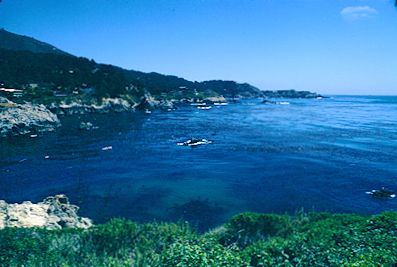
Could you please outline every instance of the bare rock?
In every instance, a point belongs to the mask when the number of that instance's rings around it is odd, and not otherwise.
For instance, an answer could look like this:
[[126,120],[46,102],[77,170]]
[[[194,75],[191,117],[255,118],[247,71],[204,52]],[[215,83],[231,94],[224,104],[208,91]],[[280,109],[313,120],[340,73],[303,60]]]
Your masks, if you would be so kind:
[[226,97],[220,96],[216,96],[212,97],[208,97],[204,99],[206,101],[212,103],[225,103],[228,101],[224,98]]
[[10,101],[4,98],[0,99],[1,104],[0,107],[0,137],[14,136],[46,131],[51,131],[55,130],[55,128],[60,126],[60,122],[57,116],[50,111],[43,105],[36,105],[28,103],[24,104],[17,104]]
[[79,114],[96,113],[123,112],[128,111],[134,111],[134,107],[127,100],[120,98],[104,98],[99,102],[95,101],[90,103],[85,103],[80,100],[77,100],[73,102],[69,103],[62,102],[59,104],[52,103],[49,107],[52,111],[58,114],[67,115]]
[[167,110],[171,110],[175,109],[175,105],[174,105],[173,101],[161,99],[159,100],[154,97],[149,93],[146,93],[141,99],[140,103],[138,103],[135,107],[136,109],[141,110],[152,110],[156,109]]
[[92,222],[89,218],[79,217],[77,213],[80,207],[70,204],[68,198],[64,195],[57,195],[49,197],[38,203],[34,203],[27,201],[21,203],[9,204],[2,200],[0,200],[0,229],[7,227],[40,227],[50,229],[75,228],[88,228],[92,226]]
[[81,122],[79,126],[79,129],[82,130],[88,131],[98,129],[99,127],[94,125],[90,122]]

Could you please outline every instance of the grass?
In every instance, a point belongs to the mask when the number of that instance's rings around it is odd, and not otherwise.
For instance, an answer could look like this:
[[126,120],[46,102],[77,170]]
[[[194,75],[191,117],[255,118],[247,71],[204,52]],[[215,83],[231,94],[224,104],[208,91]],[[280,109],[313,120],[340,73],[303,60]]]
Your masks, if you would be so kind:
[[141,224],[122,219],[114,219],[105,224],[98,225],[88,230],[75,229],[53,230],[37,229],[7,228],[0,231],[0,266],[163,266],[316,266],[393,266],[397,261],[397,213],[388,212],[372,216],[363,216],[351,214],[307,213],[300,212],[294,216],[269,214],[245,213],[234,216],[226,224],[200,235],[186,223],[151,223]]

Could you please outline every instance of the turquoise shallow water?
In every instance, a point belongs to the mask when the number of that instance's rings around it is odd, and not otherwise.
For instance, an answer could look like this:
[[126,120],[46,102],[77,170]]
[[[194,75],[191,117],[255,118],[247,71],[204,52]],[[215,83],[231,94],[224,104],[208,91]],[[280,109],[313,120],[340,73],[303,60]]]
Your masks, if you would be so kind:
[[[0,198],[12,202],[27,200],[37,201],[49,195],[65,192],[73,202],[81,206],[81,213],[99,222],[105,221],[111,217],[126,217],[141,221],[158,220],[189,220],[204,229],[221,223],[233,214],[243,211],[291,213],[300,208],[338,212],[353,212],[367,214],[397,209],[397,200],[378,201],[371,198],[364,192],[384,186],[397,190],[397,97],[337,96],[321,100],[288,100],[291,105],[266,105],[257,100],[247,100],[237,104],[215,107],[210,110],[199,110],[188,105],[171,112],[165,112],[91,115],[62,118],[63,127],[55,133],[44,134],[38,138],[16,138],[1,141],[0,160]],[[192,137],[211,139],[214,144],[193,148],[177,146],[176,143]],[[77,129],[80,121],[90,121],[99,126],[97,130],[83,132]],[[101,151],[104,146],[113,146],[111,151]]]

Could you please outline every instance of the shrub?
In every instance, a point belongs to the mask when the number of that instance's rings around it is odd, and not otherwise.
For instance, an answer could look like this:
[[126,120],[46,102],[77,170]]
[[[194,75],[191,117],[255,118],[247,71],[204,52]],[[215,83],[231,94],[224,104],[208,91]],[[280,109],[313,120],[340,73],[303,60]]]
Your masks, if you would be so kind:
[[205,234],[200,235],[192,230],[187,223],[153,223],[139,224],[125,219],[115,219],[107,223],[95,226],[88,230],[76,229],[51,230],[39,229],[7,228],[0,231],[0,266],[48,267],[101,266],[210,266],[339,266],[393,266],[397,261],[397,213],[388,212],[369,217],[349,214],[303,214],[293,217],[268,214],[244,213],[233,217],[230,222]]
[[228,249],[217,243],[209,242],[205,239],[201,239],[197,240],[182,240],[174,243],[163,252],[161,259],[161,266],[168,267],[183,267],[187,266],[202,267],[207,267],[211,266],[215,267],[222,266],[244,266],[244,261],[237,251],[235,251]]
[[243,213],[233,217],[226,226],[226,230],[224,234],[220,239],[221,243],[228,245],[235,243],[240,247],[244,247],[259,240],[264,240],[270,237],[277,236],[288,236],[292,231],[292,226],[291,217],[284,215],[265,214],[253,213]]

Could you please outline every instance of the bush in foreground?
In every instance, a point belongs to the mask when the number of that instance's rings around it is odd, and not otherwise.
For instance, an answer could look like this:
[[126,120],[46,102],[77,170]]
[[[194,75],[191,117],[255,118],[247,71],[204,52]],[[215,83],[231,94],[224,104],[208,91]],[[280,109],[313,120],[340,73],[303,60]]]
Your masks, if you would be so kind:
[[105,224],[98,225],[88,230],[74,229],[57,230],[8,228],[0,231],[0,266],[166,266],[310,266],[393,266],[397,261],[397,213],[388,212],[377,215],[365,216],[346,214],[312,213],[308,214],[301,213],[294,216],[267,214],[245,213],[233,217],[229,222],[218,228],[203,234],[196,233],[187,223],[156,223],[140,224],[127,220],[115,219]]

